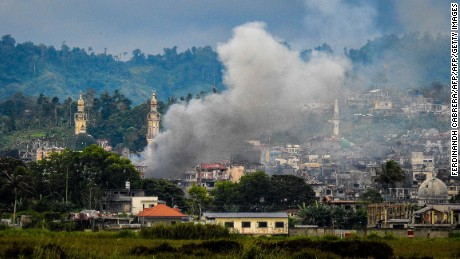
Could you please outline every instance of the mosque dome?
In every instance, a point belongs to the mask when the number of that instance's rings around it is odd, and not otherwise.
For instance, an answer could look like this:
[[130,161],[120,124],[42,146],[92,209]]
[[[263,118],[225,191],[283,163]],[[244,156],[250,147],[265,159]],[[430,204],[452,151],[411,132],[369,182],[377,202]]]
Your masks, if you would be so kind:
[[423,182],[419,187],[418,196],[419,205],[431,204],[438,203],[446,203],[448,199],[448,190],[446,185],[439,179],[434,177],[430,177]]

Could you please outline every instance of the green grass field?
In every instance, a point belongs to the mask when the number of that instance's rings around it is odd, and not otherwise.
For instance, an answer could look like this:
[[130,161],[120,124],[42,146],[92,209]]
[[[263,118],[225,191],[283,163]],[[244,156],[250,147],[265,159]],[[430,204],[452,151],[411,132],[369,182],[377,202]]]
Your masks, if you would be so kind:
[[[27,230],[17,229],[0,230],[0,258],[7,258],[284,258],[343,258],[345,254],[355,256],[345,256],[359,258],[368,257],[368,252],[376,258],[460,258],[460,238],[417,239],[397,238],[372,240],[366,239],[351,238],[346,240],[339,240],[334,237],[318,238],[298,237],[294,238],[280,237],[261,237],[233,236],[227,239],[209,240],[180,240],[146,239],[139,236],[137,232],[128,231],[74,232],[54,232],[32,229]],[[393,251],[393,256],[382,252],[390,247]]]

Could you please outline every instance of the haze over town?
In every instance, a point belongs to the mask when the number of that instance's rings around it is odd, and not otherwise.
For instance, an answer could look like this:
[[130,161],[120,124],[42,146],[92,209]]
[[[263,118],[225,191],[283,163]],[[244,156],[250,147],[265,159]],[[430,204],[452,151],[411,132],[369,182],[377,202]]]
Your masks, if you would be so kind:
[[[418,0],[385,0],[199,1],[109,1],[21,1],[5,0],[0,2],[0,211],[0,228],[46,228],[60,231],[65,230],[143,228],[135,237],[148,238],[155,235],[155,224],[165,224],[173,234],[175,224],[189,222],[221,225],[225,238],[231,233],[253,235],[320,236],[370,235],[370,228],[387,237],[387,229],[399,237],[415,236],[448,237],[460,224],[460,180],[450,173],[450,136],[451,96],[449,67],[450,1]],[[151,255],[156,248],[144,248]],[[357,257],[379,257],[372,254]],[[189,224],[191,229],[202,224]]]

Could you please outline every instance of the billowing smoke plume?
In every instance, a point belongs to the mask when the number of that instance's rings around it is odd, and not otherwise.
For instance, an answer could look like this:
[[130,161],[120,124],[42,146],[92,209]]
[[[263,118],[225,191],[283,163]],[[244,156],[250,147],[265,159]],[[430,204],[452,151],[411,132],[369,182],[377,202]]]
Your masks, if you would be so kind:
[[144,162],[148,167],[148,177],[175,177],[202,162],[214,162],[226,159],[247,140],[252,139],[267,131],[278,132],[286,130],[300,120],[296,116],[304,104],[325,96],[335,97],[348,67],[346,61],[323,56],[314,56],[308,63],[304,63],[296,52],[290,50],[266,32],[263,23],[250,23],[236,28],[232,40],[219,46],[217,50],[225,69],[225,83],[229,89],[221,94],[210,95],[200,100],[193,100],[188,104],[178,104],[171,106],[167,113],[163,118],[163,124],[166,130],[156,137],[154,146],[149,147],[145,154],[146,158]]

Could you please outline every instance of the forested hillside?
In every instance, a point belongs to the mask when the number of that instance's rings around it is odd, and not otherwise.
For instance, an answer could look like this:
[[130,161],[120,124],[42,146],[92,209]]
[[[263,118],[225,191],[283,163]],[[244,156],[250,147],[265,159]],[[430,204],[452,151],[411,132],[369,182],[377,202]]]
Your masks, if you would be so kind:
[[[95,53],[90,46],[86,49],[77,47],[71,48],[64,43],[58,48],[30,42],[19,43],[10,35],[3,35],[0,41],[0,99],[6,99],[18,91],[28,96],[37,96],[42,93],[48,96],[55,96],[61,99],[69,97],[77,98],[79,92],[93,89],[97,94],[118,90],[136,104],[142,103],[150,97],[152,90],[156,90],[160,100],[166,100],[171,97],[189,99],[203,93],[223,90],[222,79],[223,67],[211,47],[193,47],[179,54],[176,47],[165,48],[163,53],[155,55],[145,54],[139,49],[133,50],[129,60],[122,62],[121,57],[103,53]],[[449,76],[449,41],[447,36],[413,33],[400,36],[390,35],[370,40],[361,48],[345,50],[345,55],[353,62],[355,76],[365,78],[367,86],[375,82],[409,88],[429,85],[435,81],[447,83]],[[333,54],[331,47],[326,43],[313,49]],[[300,52],[303,58],[308,61],[312,48]],[[129,53],[123,53],[124,60]]]
[[94,53],[91,48],[85,49],[76,47],[71,49],[64,43],[59,49],[41,44],[37,45],[31,42],[17,43],[11,35],[3,35],[0,42],[0,98],[5,99],[17,92],[21,92],[29,96],[37,96],[42,93],[48,96],[56,96],[62,99],[69,97],[77,98],[79,92],[94,89],[96,93],[111,92],[119,90],[128,97],[136,104],[143,102],[150,97],[152,90],[156,90],[160,99],[166,99],[172,96],[179,98],[190,94],[194,95],[222,88],[222,68],[215,52],[209,47],[192,48],[178,54],[176,47],[164,49],[164,53],[156,55],[146,55],[137,49],[133,51],[131,59],[127,61],[121,61],[119,57],[104,53]]

